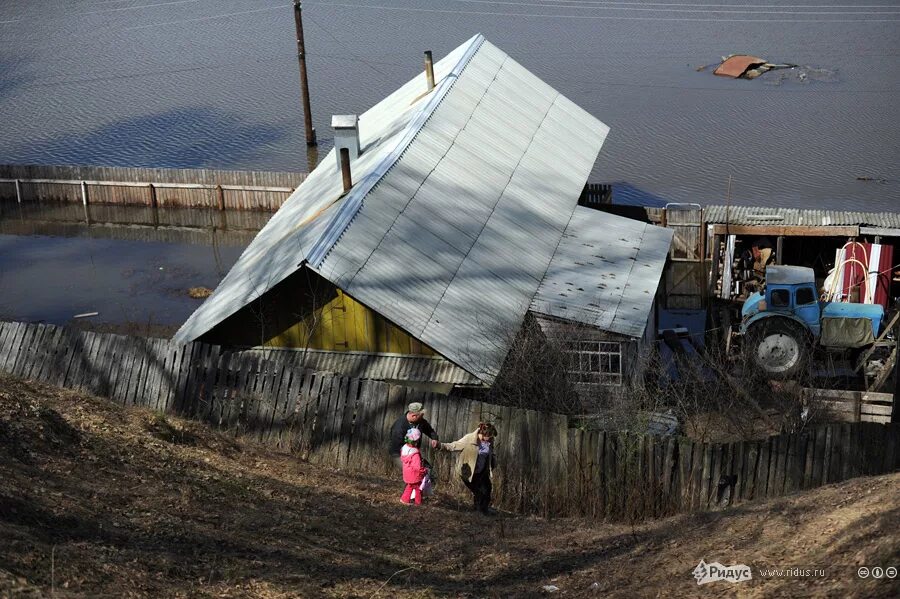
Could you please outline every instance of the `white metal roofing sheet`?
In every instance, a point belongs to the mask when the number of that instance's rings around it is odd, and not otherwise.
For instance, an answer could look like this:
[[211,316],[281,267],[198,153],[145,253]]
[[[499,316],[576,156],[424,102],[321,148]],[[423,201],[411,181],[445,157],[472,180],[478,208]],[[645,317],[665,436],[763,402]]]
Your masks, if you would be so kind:
[[634,220],[578,206],[573,214],[551,263],[532,302],[531,308],[534,312],[587,324],[608,331],[633,337],[641,337],[650,314],[672,239],[672,231]]

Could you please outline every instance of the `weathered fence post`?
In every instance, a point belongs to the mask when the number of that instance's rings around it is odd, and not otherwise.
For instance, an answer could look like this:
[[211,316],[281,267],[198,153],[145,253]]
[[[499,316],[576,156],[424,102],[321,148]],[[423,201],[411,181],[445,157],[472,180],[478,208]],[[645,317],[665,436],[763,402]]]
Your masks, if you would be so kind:
[[225,207],[224,190],[221,184],[216,186],[217,207],[220,211],[224,211]]

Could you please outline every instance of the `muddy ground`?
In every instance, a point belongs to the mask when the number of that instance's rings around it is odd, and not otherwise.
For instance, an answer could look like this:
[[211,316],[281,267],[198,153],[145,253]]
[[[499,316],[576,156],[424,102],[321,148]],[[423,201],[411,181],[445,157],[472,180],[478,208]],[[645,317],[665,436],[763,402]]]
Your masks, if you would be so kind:
[[[317,467],[187,421],[135,409],[125,409],[102,399],[0,376],[0,597],[457,597],[602,596],[895,597],[900,593],[899,579],[858,578],[858,566],[900,566],[900,474],[858,479],[776,501],[739,506],[723,512],[686,515],[634,526],[570,519],[547,520],[503,514],[492,519],[469,511],[455,500],[440,496],[420,508],[400,505],[398,481]],[[691,574],[699,561],[751,565],[753,579],[742,583],[718,582],[698,586]],[[825,577],[763,578],[758,567],[825,567]]]

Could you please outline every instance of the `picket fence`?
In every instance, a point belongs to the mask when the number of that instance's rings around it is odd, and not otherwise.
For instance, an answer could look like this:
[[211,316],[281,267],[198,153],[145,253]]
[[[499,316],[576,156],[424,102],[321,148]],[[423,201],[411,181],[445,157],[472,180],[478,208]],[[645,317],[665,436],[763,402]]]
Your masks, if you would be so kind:
[[[106,397],[127,406],[139,406],[201,420],[227,431],[293,453],[313,463],[350,470],[388,474],[394,469],[386,454],[388,429],[410,400],[425,402],[429,420],[444,440],[457,439],[487,419],[498,424],[500,467],[494,482],[496,502],[501,508],[521,513],[634,520],[686,511],[714,509],[744,501],[773,497],[853,477],[895,471],[900,465],[900,425],[844,422],[762,440],[724,444],[700,443],[686,439],[573,429],[566,416],[509,407],[414,390],[401,386],[302,369],[277,361],[201,343],[181,345],[165,340],[89,332],[55,325],[0,322],[0,371]],[[442,491],[465,498],[465,490],[453,474],[453,456],[426,450],[442,482]]]
[[81,204],[143,205],[153,207],[170,207],[211,208],[223,210],[258,210],[274,212],[283,204],[293,191],[306,177],[306,173],[294,172],[245,171],[205,169],[185,169],[44,165],[0,165],[0,199],[25,203],[37,201],[74,202]]

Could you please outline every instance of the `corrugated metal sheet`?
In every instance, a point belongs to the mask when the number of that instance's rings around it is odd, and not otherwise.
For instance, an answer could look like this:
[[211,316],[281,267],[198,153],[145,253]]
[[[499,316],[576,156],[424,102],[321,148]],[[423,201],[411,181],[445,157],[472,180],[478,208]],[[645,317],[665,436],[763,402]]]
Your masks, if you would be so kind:
[[755,225],[816,226],[866,226],[890,228],[900,228],[900,212],[863,212],[828,210],[801,209],[773,207],[719,206],[706,206],[703,213],[704,220],[710,224]]
[[436,65],[439,95],[421,97],[424,78],[419,77],[360,117],[362,154],[353,166],[358,185],[344,198],[340,198],[341,180],[334,157],[325,159],[254,241],[217,290],[178,332],[177,339],[192,340],[293,272],[304,258],[324,277],[483,381],[491,382],[496,375],[559,241],[609,129],[478,35]]
[[531,304],[531,310],[538,313],[590,325],[606,331],[638,338],[644,333],[672,240],[672,231],[634,220],[578,206],[573,214],[551,263]]
[[320,371],[336,372],[353,378],[383,380],[400,380],[467,385],[477,385],[481,382],[475,377],[447,360],[437,357],[382,353],[346,352],[314,350],[264,349],[258,348],[243,351],[277,363]]

